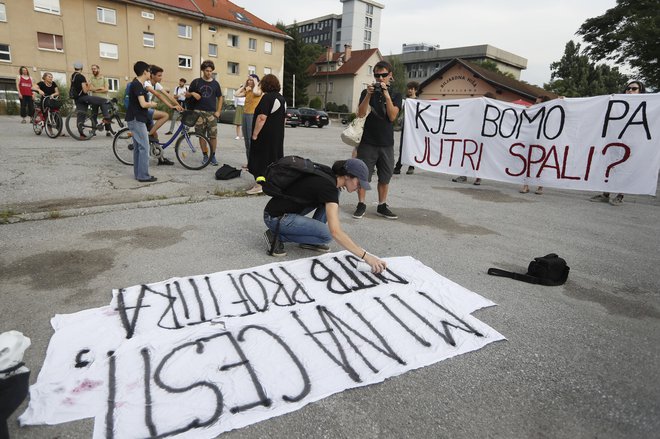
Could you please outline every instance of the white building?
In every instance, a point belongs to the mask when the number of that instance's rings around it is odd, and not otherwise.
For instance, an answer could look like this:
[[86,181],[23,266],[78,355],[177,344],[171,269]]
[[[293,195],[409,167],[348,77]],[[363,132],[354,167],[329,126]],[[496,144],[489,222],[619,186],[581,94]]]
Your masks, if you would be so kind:
[[[356,49],[378,48],[381,22],[381,16],[384,5],[371,0],[340,0],[343,5],[342,15],[331,14],[295,23],[298,27],[302,39],[304,43],[318,44],[324,47],[330,47],[336,52],[340,52],[346,44]],[[290,23],[289,28],[294,25]]]

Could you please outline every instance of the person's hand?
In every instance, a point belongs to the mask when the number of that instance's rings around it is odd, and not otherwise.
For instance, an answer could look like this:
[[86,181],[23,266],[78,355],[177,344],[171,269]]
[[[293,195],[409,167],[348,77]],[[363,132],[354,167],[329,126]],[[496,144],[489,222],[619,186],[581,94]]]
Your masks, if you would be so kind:
[[181,112],[183,111],[183,109],[181,105],[176,105],[174,108],[176,111]]
[[384,271],[387,267],[386,262],[371,254],[367,253],[363,259],[371,268],[372,273],[378,274]]
[[369,95],[373,94],[375,89],[373,85],[374,84],[371,84],[367,85],[367,92]]
[[220,111],[216,111],[215,113],[214,111],[214,117],[217,119],[221,118],[220,117]]

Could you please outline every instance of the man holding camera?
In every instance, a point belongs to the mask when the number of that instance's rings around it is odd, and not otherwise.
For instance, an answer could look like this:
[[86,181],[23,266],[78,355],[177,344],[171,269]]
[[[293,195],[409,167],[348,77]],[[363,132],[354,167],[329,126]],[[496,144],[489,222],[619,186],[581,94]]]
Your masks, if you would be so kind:
[[[371,106],[371,110],[366,119],[362,138],[357,150],[357,158],[361,159],[368,167],[370,181],[375,167],[377,172],[378,180],[377,188],[378,200],[377,214],[388,219],[397,219],[398,216],[391,212],[386,203],[390,181],[393,174],[394,164],[394,146],[393,123],[401,109],[402,99],[400,93],[390,92],[390,83],[392,79],[392,67],[387,61],[379,61],[373,69],[375,82],[362,91],[357,113],[358,117],[364,117]],[[363,217],[366,211],[366,191],[360,187],[358,191],[359,202],[352,217],[359,219]]]

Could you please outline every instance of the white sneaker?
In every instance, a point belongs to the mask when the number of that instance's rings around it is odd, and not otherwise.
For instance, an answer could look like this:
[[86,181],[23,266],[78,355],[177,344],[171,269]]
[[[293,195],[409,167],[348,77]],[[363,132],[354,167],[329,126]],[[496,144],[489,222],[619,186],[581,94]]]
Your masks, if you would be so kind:
[[237,136],[236,135],[235,140],[240,140],[240,138],[241,137]]

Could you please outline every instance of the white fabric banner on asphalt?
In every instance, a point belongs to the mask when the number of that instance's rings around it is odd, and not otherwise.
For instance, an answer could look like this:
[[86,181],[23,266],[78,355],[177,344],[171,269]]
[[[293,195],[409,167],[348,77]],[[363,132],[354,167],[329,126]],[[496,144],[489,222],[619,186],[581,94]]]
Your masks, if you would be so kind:
[[211,438],[227,431],[296,410],[309,403],[350,388],[368,385],[487,345],[505,337],[469,314],[494,303],[448,280],[411,257],[388,258],[388,271],[378,276],[362,270],[362,261],[346,252],[250,268],[182,278],[114,290],[111,305],[52,318],[54,332],[37,382],[31,387],[29,406],[19,419],[22,424],[53,424],[91,417],[95,418],[94,438],[186,437]]
[[558,99],[529,107],[483,98],[436,101],[406,99],[402,163],[435,172],[484,178],[513,183],[522,183],[569,189],[655,195],[660,167],[660,94],[640,94]]

